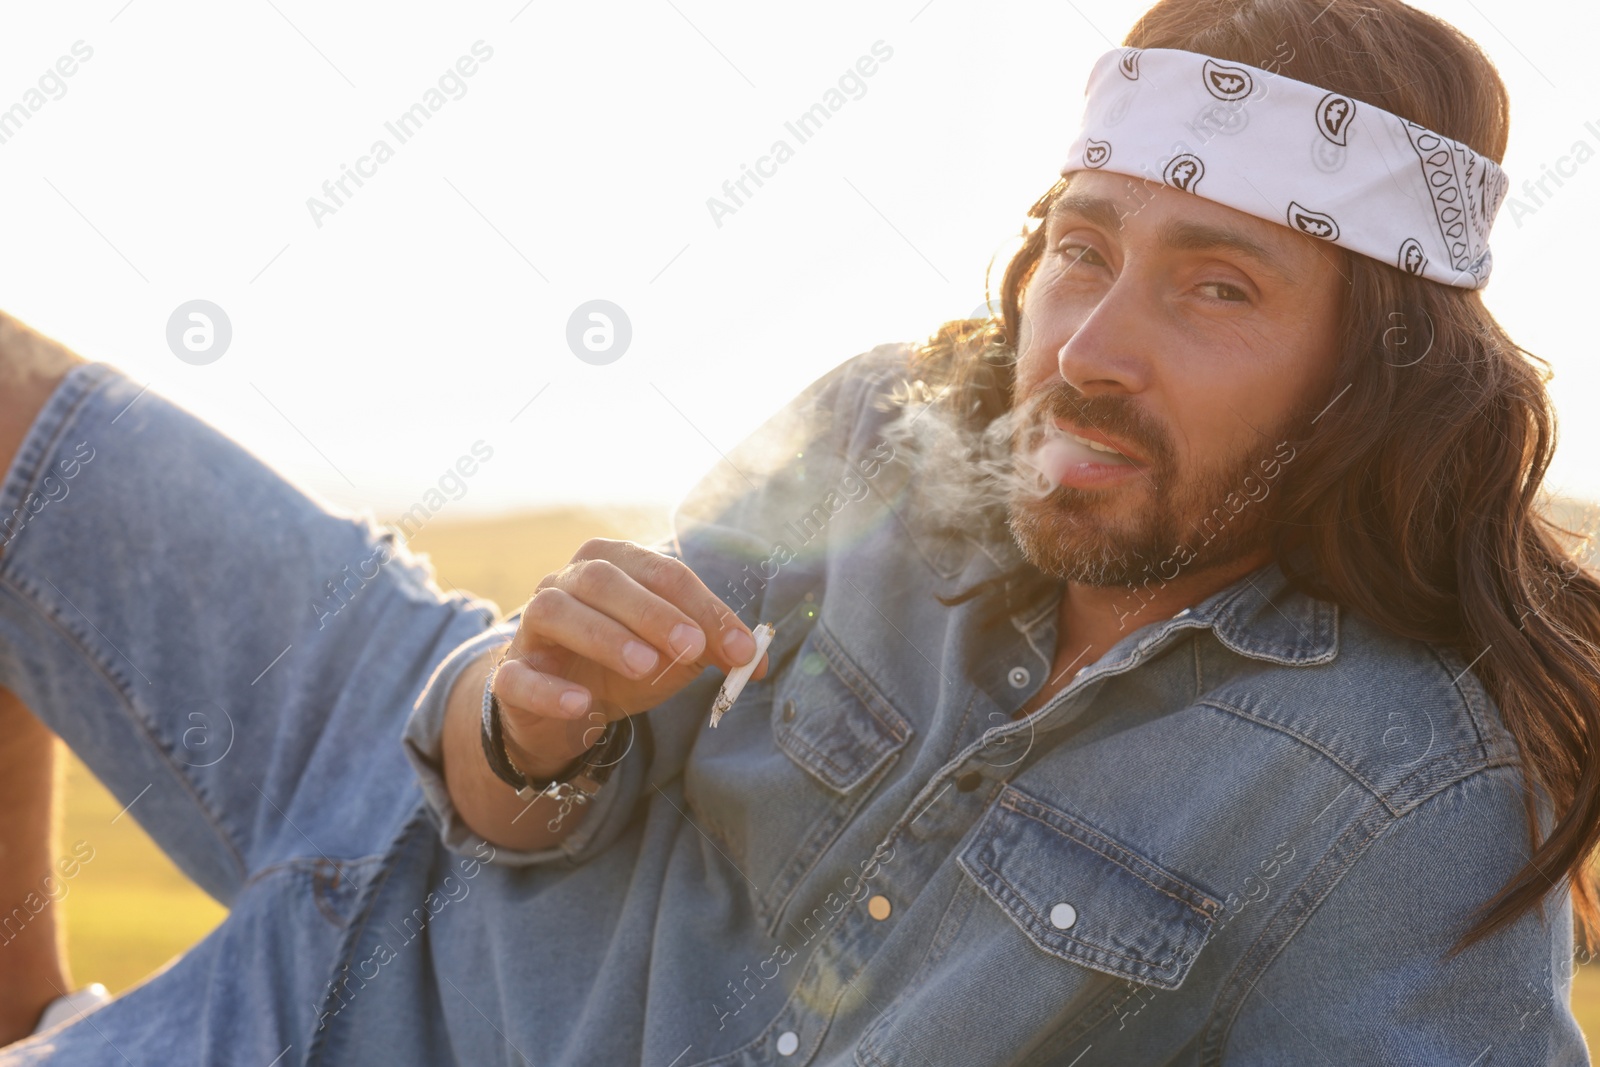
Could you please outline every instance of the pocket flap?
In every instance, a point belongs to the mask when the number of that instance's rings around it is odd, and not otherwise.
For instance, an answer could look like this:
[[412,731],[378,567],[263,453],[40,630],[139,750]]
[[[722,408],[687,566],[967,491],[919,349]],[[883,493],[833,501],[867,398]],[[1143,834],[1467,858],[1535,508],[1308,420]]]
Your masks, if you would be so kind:
[[872,682],[853,663],[819,618],[775,691],[772,718],[775,742],[790,758],[830,788],[846,794],[906,744],[912,732],[909,722],[889,704]]
[[957,861],[1037,947],[1064,959],[1162,989],[1177,989],[1205,942],[1223,904],[1081,821],[1008,785],[977,827]]

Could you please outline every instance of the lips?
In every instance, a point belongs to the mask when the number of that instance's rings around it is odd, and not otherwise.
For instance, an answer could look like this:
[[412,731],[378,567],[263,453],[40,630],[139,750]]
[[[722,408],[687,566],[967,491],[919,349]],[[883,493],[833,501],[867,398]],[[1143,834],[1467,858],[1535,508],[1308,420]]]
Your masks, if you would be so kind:
[[1057,417],[1053,422],[1056,428],[1063,433],[1097,445],[1113,449],[1129,462],[1140,466],[1148,464],[1148,459],[1138,452],[1134,448],[1119,439],[1097,431],[1078,427]]

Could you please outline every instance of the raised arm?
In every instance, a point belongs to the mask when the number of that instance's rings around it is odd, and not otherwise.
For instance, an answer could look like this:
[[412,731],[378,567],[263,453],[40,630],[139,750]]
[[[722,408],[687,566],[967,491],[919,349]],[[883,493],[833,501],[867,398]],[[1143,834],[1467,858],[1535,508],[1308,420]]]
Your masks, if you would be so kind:
[[[0,909],[0,1024],[0,1046],[30,1034],[46,1004],[70,989],[60,930],[57,925],[58,908],[39,905],[41,880],[53,872],[54,738],[13,693],[0,687]],[[31,896],[38,911],[29,906]]]
[[[70,988],[54,908],[43,908],[36,914],[27,908],[27,898],[51,870],[53,841],[54,739],[13,693],[0,687],[0,910],[0,1047],[31,1032],[45,1004]],[[20,444],[53,390],[74,366],[88,361],[0,312],[0,475],[10,469]],[[25,515],[0,515],[0,564],[10,539],[25,532]],[[27,922],[10,921],[20,907]]]

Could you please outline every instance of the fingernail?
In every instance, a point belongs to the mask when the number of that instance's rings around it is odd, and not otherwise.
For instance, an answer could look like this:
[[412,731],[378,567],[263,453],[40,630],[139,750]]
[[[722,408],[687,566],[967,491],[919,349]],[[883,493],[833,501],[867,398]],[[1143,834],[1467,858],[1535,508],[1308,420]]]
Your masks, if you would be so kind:
[[688,624],[681,623],[674,626],[669,635],[669,644],[681,654],[686,655],[691,654],[699,647],[700,631],[695,627]]
[[753,639],[742,630],[730,630],[725,635],[722,643],[725,651],[729,658],[740,664],[746,663],[754,653],[755,647]]
[[659,658],[656,652],[648,646],[638,641],[628,640],[623,647],[623,658],[625,663],[636,672],[644,672],[655,666]]
[[567,712],[573,714],[581,713],[588,704],[588,697],[584,692],[577,690],[569,690],[560,695],[559,702],[562,709]]

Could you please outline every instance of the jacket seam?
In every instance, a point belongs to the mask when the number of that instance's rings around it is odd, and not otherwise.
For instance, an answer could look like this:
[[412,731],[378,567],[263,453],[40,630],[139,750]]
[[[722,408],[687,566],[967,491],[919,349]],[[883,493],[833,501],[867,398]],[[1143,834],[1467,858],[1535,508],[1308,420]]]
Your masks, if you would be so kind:
[[[72,368],[57,386],[58,390],[64,386],[73,372],[81,370],[84,376],[89,378],[86,384],[77,385],[77,395],[69,397],[65,410],[55,417],[55,424],[46,440],[38,444],[38,460],[26,474],[25,483],[19,477],[18,509],[26,509],[28,500],[35,494],[36,488],[49,474],[48,459],[77,423],[79,415],[95,394],[111,380],[110,374],[103,371],[90,377],[92,372],[82,368],[101,367],[110,370],[109,364],[91,363]],[[9,538],[0,542],[0,574],[9,557],[7,547],[15,542],[20,529]],[[33,430],[31,426],[25,429],[23,439],[19,440],[13,464],[19,464],[26,459],[22,450]],[[7,471],[0,468],[0,489],[3,489]],[[42,416],[51,403],[48,397],[44,407],[38,414]],[[20,466],[16,472],[22,473]]]
[[[248,879],[241,884],[241,891],[279,872],[300,868],[313,869],[320,865],[326,866],[331,862],[335,868],[341,868],[341,863],[319,856],[298,856],[273,862],[251,873]],[[381,860],[383,853],[370,853],[366,855],[342,858],[342,867],[353,867],[370,863],[375,860]]]
[[[342,930],[342,941],[333,966],[327,988],[317,1006],[319,1021],[325,1014],[322,1009],[335,994],[333,990],[334,978],[349,967],[371,920],[374,907],[395,866],[393,862],[382,863],[376,879],[367,884],[366,891],[358,901],[350,922]],[[321,1062],[332,1027],[327,1025],[318,1025],[311,1033],[304,1062],[308,1065]],[[427,822],[427,805],[418,801],[402,824],[398,840],[401,849],[411,847],[410,838],[418,822]],[[385,860],[392,858],[396,851],[393,846],[384,855]]]
[[943,754],[939,766],[943,767],[951,762],[965,745],[964,740],[967,736],[968,730],[967,725],[971,719],[973,711],[978,702],[978,695],[980,690],[972,686],[973,690],[962,712],[961,717],[955,728],[952,732],[949,746]]
[[[1234,969],[1232,979],[1224,983],[1201,1030],[1201,1067],[1219,1067],[1235,1021],[1261,976],[1369,848],[1375,838],[1399,820],[1377,796],[1368,813],[1350,823],[1324,853],[1319,862],[1266,923]],[[1290,924],[1288,931],[1274,944],[1271,939],[1275,925]],[[1308,886],[1313,886],[1320,873],[1325,883],[1318,889],[1312,889],[1313,898],[1303,902]],[[1372,816],[1382,814],[1382,818],[1372,821]]]
[[6,588],[44,620],[57,635],[78,651],[81,658],[88,663],[125,710],[127,719],[136,725],[171,776],[191,799],[227,850],[235,864],[235,876],[240,884],[233,888],[236,894],[250,873],[249,868],[237,843],[224,825],[218,821],[207,800],[175,765],[166,749],[132,701],[130,696],[116,676],[70,628],[22,582],[20,574],[6,574],[6,568],[0,567],[0,587]]
[[[1243,974],[1236,978],[1219,997],[1202,1030],[1201,1064],[1205,1067],[1219,1067],[1237,1017],[1260,979],[1279,957],[1293,939],[1349,873],[1365,856],[1374,841],[1397,825],[1425,801],[1441,795],[1458,786],[1464,787],[1475,775],[1489,771],[1490,766],[1482,766],[1435,789],[1400,815],[1391,815],[1375,822],[1357,842],[1347,861],[1335,871],[1323,889],[1294,915],[1291,928],[1275,946],[1262,951],[1246,982]],[[1273,925],[1287,910],[1317,872],[1313,870],[1268,922],[1246,953],[1246,958],[1266,941]],[[1371,814],[1354,821],[1324,855],[1320,868],[1340,845],[1361,829]],[[1223,1007],[1223,1002],[1237,990],[1230,1006]],[[1375,806],[1368,811],[1375,813],[1380,809]],[[1243,960],[1235,971],[1244,966]]]
[[[866,1027],[854,1050],[858,1059],[880,1066],[884,1062],[877,1056],[878,1038],[886,1036],[903,1012],[903,1003],[927,986],[930,972],[947,954],[965,927],[973,907],[984,892],[974,880],[962,879],[942,913],[934,932],[915,969],[877,1019]],[[865,965],[857,976],[866,970]]]
[[[1475,731],[1482,754],[1487,759],[1500,754],[1504,747],[1497,735],[1491,744],[1490,735],[1494,732],[1489,729],[1486,715],[1487,707],[1480,698],[1485,695],[1476,676],[1472,676],[1474,684],[1463,686],[1462,682],[1473,664],[1462,664],[1460,670],[1451,675],[1450,687],[1454,689]],[[1451,660],[1455,658],[1454,651],[1429,642],[1426,647],[1447,674],[1452,670]]]
[[1417,795],[1407,797],[1395,812],[1397,816],[1404,816],[1445,790],[1479,773],[1501,767],[1518,765],[1516,759],[1504,756],[1486,760],[1481,753],[1469,745],[1441,753],[1435,760],[1422,764],[1395,784],[1394,794],[1406,792],[1402,787],[1411,787]]
[[[828,810],[805,832],[805,837],[796,847],[794,856],[777,874],[772,887],[755,901],[755,908],[765,908],[766,929],[774,937],[784,918],[790,916],[803,883],[817,868],[866,802],[890,771],[892,760],[866,779],[856,796],[847,795],[830,799]],[[778,900],[773,898],[781,891],[783,895]]]
[[1391,815],[1399,815],[1386,797],[1364,776],[1335,753],[1316,740],[1283,724],[1253,713],[1221,699],[1209,697],[1197,702],[1199,706],[1209,706],[1289,736],[1317,752],[1337,766],[1362,786],[1388,809]]
[[1399,818],[1443,789],[1478,772],[1496,767],[1519,764],[1516,757],[1504,754],[1487,758],[1480,749],[1472,745],[1442,751],[1395,781],[1387,793],[1378,790],[1372,782],[1338,756],[1314,740],[1284,725],[1251,713],[1222,700],[1208,698],[1197,701],[1197,706],[1212,707],[1289,736],[1317,752],[1342,770],[1385,806],[1391,815]]

